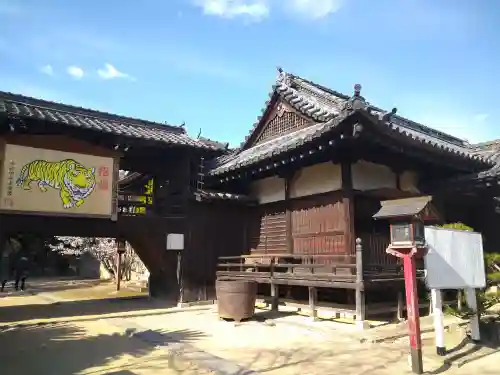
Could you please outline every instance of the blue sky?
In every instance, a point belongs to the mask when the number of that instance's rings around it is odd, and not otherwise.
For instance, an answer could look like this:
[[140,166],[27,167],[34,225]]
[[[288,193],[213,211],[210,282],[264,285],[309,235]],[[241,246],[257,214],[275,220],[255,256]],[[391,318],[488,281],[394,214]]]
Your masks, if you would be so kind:
[[402,115],[474,142],[500,138],[498,86],[500,82],[500,2],[489,0],[147,0],[136,1],[116,0],[0,0],[0,89],[130,116],[178,124],[185,121],[190,134],[195,136],[201,127],[204,136],[237,144],[244,138],[260,113],[276,76],[276,66],[347,94],[351,93],[354,83],[363,84],[363,94],[371,103],[387,108],[396,106]]

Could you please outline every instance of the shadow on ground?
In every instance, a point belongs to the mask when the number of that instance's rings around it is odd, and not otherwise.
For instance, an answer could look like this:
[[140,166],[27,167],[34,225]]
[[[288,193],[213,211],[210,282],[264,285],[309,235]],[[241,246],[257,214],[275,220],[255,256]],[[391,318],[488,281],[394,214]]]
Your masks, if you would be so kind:
[[500,344],[497,342],[490,342],[486,340],[480,343],[473,342],[469,337],[465,337],[461,342],[454,347],[447,350],[442,366],[428,373],[434,375],[446,373],[452,367],[460,368],[467,365],[468,367],[473,366],[475,362],[500,352]]
[[[109,284],[109,282],[101,280],[93,279],[76,279],[72,278],[56,280],[42,280],[35,278],[33,279],[28,279],[27,284],[27,290],[32,294],[56,292],[63,291],[67,291],[79,289],[88,288],[94,286]],[[14,290],[14,281],[9,280],[5,288],[5,292],[10,292]]]
[[[185,373],[186,367],[177,363],[164,352],[151,356],[155,348],[127,335],[104,330],[88,330],[66,323],[44,323],[16,328],[8,327],[0,329],[0,361],[3,374],[27,375],[38,374],[63,375],[82,374],[113,374],[117,375],[154,374],[159,370],[165,374],[174,374]],[[181,342],[199,336],[200,332],[188,331],[168,332]]]
[[164,309],[177,306],[174,302],[157,300],[153,301],[147,297],[130,299],[126,297],[124,298],[112,298],[96,300],[87,300],[58,302],[46,304],[37,304],[10,306],[6,306],[0,307],[0,323],[15,322],[36,319],[40,319],[67,318],[76,316],[81,317],[93,315],[115,314],[116,313],[156,309]]

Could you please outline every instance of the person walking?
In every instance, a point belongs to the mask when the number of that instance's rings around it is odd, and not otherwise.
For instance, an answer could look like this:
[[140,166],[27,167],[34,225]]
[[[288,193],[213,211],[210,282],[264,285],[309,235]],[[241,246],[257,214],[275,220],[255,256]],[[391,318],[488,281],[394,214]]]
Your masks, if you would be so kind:
[[11,277],[12,263],[12,257],[13,249],[11,245],[9,240],[7,240],[3,249],[0,249],[1,253],[0,262],[0,279],[1,285],[0,292],[3,292],[7,283]]
[[0,260],[0,279],[1,285],[0,292],[3,292],[5,287],[7,283],[10,278],[10,260],[8,252],[4,252],[1,257]]
[[17,260],[15,270],[15,290],[18,291],[19,289],[19,284],[21,281],[21,290],[23,291],[25,290],[25,286],[26,280],[28,276],[29,266],[29,261],[27,257],[23,256],[22,256]]

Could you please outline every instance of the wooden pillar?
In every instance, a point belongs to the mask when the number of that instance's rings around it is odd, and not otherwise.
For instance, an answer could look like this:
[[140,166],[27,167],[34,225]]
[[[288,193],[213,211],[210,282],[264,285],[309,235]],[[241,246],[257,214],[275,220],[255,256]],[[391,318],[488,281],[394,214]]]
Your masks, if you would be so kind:
[[317,306],[316,308],[317,302],[317,289],[314,287],[308,287],[309,295],[309,299],[310,317],[311,317],[313,321],[317,320]]
[[115,240],[116,244],[117,260],[117,265],[116,280],[117,278],[116,289],[118,291],[120,291],[121,287],[122,271],[122,256],[126,251],[126,241],[121,237],[120,237]]
[[122,254],[119,252],[118,251],[116,255],[117,259],[117,263],[116,286],[116,291],[120,291],[121,287],[122,269]]
[[279,308],[279,289],[277,284],[271,283],[271,311],[273,311],[278,312]]
[[343,197],[344,217],[345,217],[345,241],[346,253],[351,255],[355,253],[355,238],[354,215],[354,202],[352,178],[351,162],[342,162],[341,165],[342,189]]
[[363,252],[362,241],[359,237],[356,241],[356,324],[359,329],[364,329],[369,327],[365,319],[366,312],[365,299],[364,285],[363,276]]
[[280,176],[284,179],[285,195],[284,199],[285,209],[286,231],[286,241],[287,249],[288,253],[293,254],[294,250],[293,249],[293,239],[292,218],[292,214],[290,198],[290,190],[293,178],[293,173],[285,173]]

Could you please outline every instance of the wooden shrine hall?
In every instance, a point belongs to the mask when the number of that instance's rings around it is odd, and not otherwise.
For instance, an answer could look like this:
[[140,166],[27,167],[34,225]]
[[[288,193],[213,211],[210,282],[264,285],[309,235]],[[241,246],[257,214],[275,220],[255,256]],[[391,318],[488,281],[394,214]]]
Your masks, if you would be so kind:
[[[396,301],[402,287],[401,266],[385,253],[389,240],[389,226],[384,220],[374,221],[372,217],[384,200],[432,195],[442,222],[462,221],[485,235],[487,248],[499,245],[497,205],[500,145],[495,142],[475,145],[398,116],[396,109],[386,111],[369,104],[362,95],[361,85],[356,85],[352,95],[345,95],[279,69],[278,76],[261,115],[242,144],[236,150],[214,140],[189,137],[183,127],[162,124],[0,92],[0,126],[2,141],[2,180],[0,212],[0,229],[3,236],[19,231],[43,232],[50,235],[96,236],[122,238],[130,242],[151,273],[150,292],[154,295],[164,295],[183,303],[214,299],[215,277],[254,280],[260,284],[260,294],[271,297],[274,305],[279,300],[310,301],[314,304],[335,304],[353,312],[360,323],[381,302]],[[62,189],[61,184],[43,180],[38,168],[34,174],[23,174],[24,166],[40,159],[43,154],[48,164],[70,157],[87,161],[69,165],[72,175],[64,175],[84,182],[85,188]],[[167,250],[166,235],[183,234],[184,242],[182,251]],[[113,172],[106,176],[101,173],[106,162]],[[59,201],[72,191],[72,199]],[[34,187],[21,191],[32,180]],[[41,200],[23,199],[40,195]],[[13,184],[21,176],[21,187]]]
[[495,211],[495,197],[499,196],[498,167],[500,148],[496,142],[474,145],[399,116],[396,109],[386,111],[369,104],[361,94],[361,85],[356,85],[350,97],[279,69],[279,75],[261,115],[239,148],[212,161],[205,185],[213,189],[249,197],[254,203],[246,204],[242,256],[220,257],[217,274],[219,278],[254,280],[261,284],[260,294],[271,296],[270,303],[275,309],[280,298],[287,301],[308,300],[310,305],[326,303],[340,311],[350,310],[362,324],[367,314],[387,311],[387,301],[395,308],[403,286],[403,272],[398,260],[385,254],[389,243],[389,226],[386,220],[373,221],[372,217],[380,208],[381,201],[430,195],[440,214],[440,223],[461,221],[484,233],[493,248],[498,242],[498,216]]

